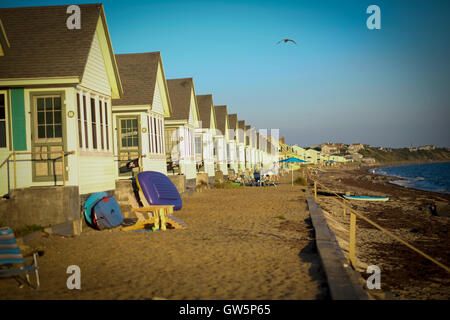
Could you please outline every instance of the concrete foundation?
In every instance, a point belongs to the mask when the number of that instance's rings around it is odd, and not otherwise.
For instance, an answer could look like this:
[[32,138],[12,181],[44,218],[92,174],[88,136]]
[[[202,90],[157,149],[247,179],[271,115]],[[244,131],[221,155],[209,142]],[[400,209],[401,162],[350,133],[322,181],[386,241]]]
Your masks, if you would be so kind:
[[216,171],[215,174],[215,183],[216,183],[220,184],[224,182],[224,176],[222,172],[223,171]]
[[[185,175],[169,175],[170,180],[172,181],[180,194],[184,193],[186,190],[186,179]],[[195,186],[195,178],[194,180],[194,188]]]
[[188,193],[195,192],[196,188],[196,179],[186,179],[185,184],[185,192]]
[[50,186],[46,187],[34,187],[10,190],[10,199],[2,199],[0,202],[0,226],[9,226],[13,228],[19,228],[34,225],[45,227],[61,224],[70,221],[79,220],[81,211],[79,189],[77,186]]

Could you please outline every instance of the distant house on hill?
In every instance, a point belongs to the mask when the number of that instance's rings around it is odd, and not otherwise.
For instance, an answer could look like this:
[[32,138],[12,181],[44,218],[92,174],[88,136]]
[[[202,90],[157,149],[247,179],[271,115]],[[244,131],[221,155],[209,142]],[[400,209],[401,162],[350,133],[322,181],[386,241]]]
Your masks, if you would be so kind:
[[353,143],[355,144],[351,144],[348,148],[348,152],[351,153],[355,153],[359,151],[364,149],[364,145],[359,143]]
[[325,144],[321,146],[322,153],[327,154],[336,154],[340,152],[340,146],[335,144]]
[[418,147],[418,150],[425,150],[427,151],[436,149],[435,148],[435,146],[433,145],[424,145],[426,146],[422,146]]
[[363,163],[370,164],[376,163],[376,160],[373,158],[362,158],[361,160]]

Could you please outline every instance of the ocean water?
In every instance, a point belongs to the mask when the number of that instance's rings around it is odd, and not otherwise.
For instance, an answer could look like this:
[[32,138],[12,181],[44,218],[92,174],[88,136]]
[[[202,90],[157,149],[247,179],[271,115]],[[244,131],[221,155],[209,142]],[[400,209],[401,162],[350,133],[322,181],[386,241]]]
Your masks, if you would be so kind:
[[375,171],[376,174],[397,177],[403,179],[392,181],[391,183],[411,188],[428,191],[450,194],[450,162],[441,162],[439,163],[417,164],[411,165],[391,166],[373,169],[370,169],[369,172]]

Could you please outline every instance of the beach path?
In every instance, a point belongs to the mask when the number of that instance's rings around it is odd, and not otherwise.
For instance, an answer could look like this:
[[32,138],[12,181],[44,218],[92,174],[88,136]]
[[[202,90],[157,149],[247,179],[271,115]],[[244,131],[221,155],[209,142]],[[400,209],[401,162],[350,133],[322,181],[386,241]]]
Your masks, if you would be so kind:
[[[301,187],[286,183],[276,187],[239,187],[205,190],[184,199],[183,209],[175,214],[188,225],[188,229],[151,232],[99,231],[85,228],[80,236],[69,238],[56,236],[40,237],[29,245],[45,250],[45,255],[39,259],[41,282],[41,289],[35,292],[27,287],[20,289],[13,279],[0,280],[0,296],[4,299],[233,299],[323,299],[328,297],[326,281],[314,242],[314,235],[305,201],[305,195]],[[67,290],[66,282],[69,275],[66,271],[69,265],[78,265],[81,271],[81,290]]]

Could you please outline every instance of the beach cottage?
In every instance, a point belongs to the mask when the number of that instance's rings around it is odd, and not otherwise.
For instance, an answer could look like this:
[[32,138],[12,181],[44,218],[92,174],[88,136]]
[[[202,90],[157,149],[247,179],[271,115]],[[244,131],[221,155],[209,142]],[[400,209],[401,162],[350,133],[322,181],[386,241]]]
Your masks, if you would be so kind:
[[245,128],[245,168],[247,169],[251,169],[253,164],[252,161],[252,151],[251,144],[252,140],[251,133],[251,127],[250,125],[246,125]]
[[200,128],[199,123],[200,118],[198,108],[193,79],[191,78],[185,78],[181,79],[171,79],[167,80],[169,95],[172,106],[172,115],[166,119],[164,126],[165,128],[165,148],[168,161],[174,170],[168,170],[168,174],[183,174],[186,179],[186,188],[191,189],[195,189],[197,175],[195,157],[195,130]]
[[238,131],[237,135],[238,139],[238,156],[239,170],[245,170],[246,166],[245,147],[246,142],[245,131],[245,120],[238,120]]
[[129,178],[133,172],[126,170],[125,164],[132,160],[138,159],[140,171],[155,171],[167,174],[166,156],[164,145],[164,117],[171,117],[171,105],[160,52],[151,53],[117,54],[116,59],[121,77],[124,93],[120,99],[113,99],[112,104],[113,120],[111,124],[115,132],[113,141],[116,154],[115,169],[116,178]]
[[234,173],[238,173],[238,156],[237,141],[238,123],[237,114],[228,114],[228,138],[227,145],[228,165],[228,169],[234,171]]
[[102,4],[79,5],[82,22],[81,29],[68,29],[66,22],[68,16],[66,6],[32,7],[0,9],[2,54],[0,58],[0,194],[10,193],[10,210],[19,221],[11,221],[10,216],[0,218],[12,225],[19,223],[28,224],[49,225],[79,218],[80,202],[93,192],[114,190],[115,186],[111,100],[122,98],[123,91]]
[[214,155],[214,147],[213,138],[215,135],[217,127],[216,120],[215,110],[213,102],[213,98],[211,94],[206,95],[197,95],[197,100],[201,124],[200,128],[196,129],[196,152],[200,152],[202,164],[201,165],[202,171],[207,173],[209,178],[215,178]]
[[215,138],[216,160],[217,165],[217,169],[222,172],[224,176],[228,176],[227,157],[227,150],[228,134],[229,136],[228,129],[228,117],[227,108],[226,104],[221,106],[215,106],[215,111],[217,122],[217,128]]

